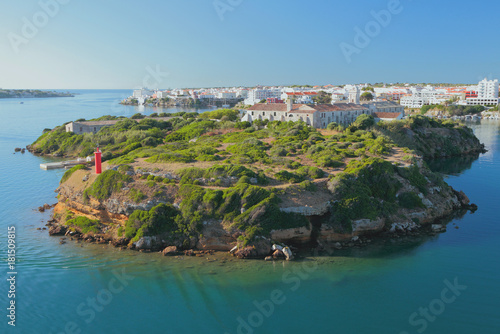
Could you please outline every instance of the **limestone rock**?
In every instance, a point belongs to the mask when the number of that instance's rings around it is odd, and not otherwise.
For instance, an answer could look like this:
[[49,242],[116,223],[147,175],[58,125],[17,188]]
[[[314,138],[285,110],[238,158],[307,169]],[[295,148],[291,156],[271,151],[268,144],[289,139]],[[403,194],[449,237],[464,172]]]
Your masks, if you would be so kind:
[[284,259],[285,257],[285,255],[282,250],[276,249],[278,250],[275,250],[272,256],[275,259]]
[[312,230],[310,226],[304,227],[288,229],[276,230],[271,231],[271,239],[283,243],[291,243],[295,244],[298,243],[305,243],[309,242],[311,238],[311,234]]
[[56,226],[51,226],[49,229],[49,235],[54,236],[63,235],[67,232],[67,228],[64,226],[58,225]]
[[292,252],[289,247],[285,247],[284,249],[283,247],[283,252],[287,261],[292,260],[293,260],[294,257]]
[[166,247],[162,252],[163,256],[174,256],[178,254],[178,250],[176,246],[168,246],[170,247]]

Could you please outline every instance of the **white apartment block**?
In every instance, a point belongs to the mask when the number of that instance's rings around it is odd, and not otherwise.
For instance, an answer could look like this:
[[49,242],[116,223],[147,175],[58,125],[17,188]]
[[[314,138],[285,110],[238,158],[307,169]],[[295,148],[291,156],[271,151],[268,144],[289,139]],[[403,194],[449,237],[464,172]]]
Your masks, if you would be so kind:
[[423,88],[411,88],[412,95],[404,96],[401,98],[400,103],[402,106],[410,108],[420,108],[424,105],[437,104],[443,103],[445,99],[439,98],[440,92],[436,91],[431,88],[421,89]]
[[133,98],[142,98],[153,95],[153,91],[150,90],[146,88],[142,88],[133,91]]
[[282,89],[254,89],[249,91],[248,96],[245,100],[244,103],[247,105],[253,105],[260,102],[261,100],[269,98],[280,98],[282,93]]
[[499,102],[499,82],[497,79],[493,80],[489,80],[488,81],[486,77],[484,80],[480,81],[477,87],[478,97],[476,98],[468,98],[466,101],[468,105],[484,105],[482,106],[491,105],[497,105]]
[[217,98],[222,99],[236,99],[237,97],[237,96],[236,92],[232,92],[225,91],[221,92],[218,92],[217,94]]

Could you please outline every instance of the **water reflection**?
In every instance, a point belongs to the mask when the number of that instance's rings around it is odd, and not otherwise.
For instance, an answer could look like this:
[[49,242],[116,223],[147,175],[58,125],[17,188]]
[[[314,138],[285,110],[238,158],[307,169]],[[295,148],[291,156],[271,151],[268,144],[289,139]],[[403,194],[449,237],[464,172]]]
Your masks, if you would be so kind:
[[426,161],[430,169],[435,172],[447,175],[453,175],[457,176],[461,174],[465,171],[471,169],[473,162],[479,159],[480,154],[478,153],[463,156],[455,157],[439,159],[435,159]]

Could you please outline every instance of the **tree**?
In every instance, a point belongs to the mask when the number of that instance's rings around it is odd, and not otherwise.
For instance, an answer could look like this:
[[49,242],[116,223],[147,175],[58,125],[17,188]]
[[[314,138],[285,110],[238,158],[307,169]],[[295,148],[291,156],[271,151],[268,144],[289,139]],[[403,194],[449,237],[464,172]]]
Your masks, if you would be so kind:
[[266,99],[262,99],[259,103],[267,103],[267,100]]
[[145,115],[144,115],[140,113],[137,113],[133,115],[129,118],[134,119],[141,119],[145,118]]
[[332,100],[332,96],[329,94],[323,91],[320,91],[317,95],[313,97],[313,101],[319,104],[330,104]]
[[374,117],[371,115],[366,114],[362,114],[358,116],[353,124],[354,125],[359,129],[365,130],[366,129],[374,125],[375,123]]
[[374,92],[374,88],[369,86],[370,87],[363,87],[362,90],[365,91],[369,91]]
[[374,99],[374,98],[373,94],[369,92],[366,92],[361,95],[360,99],[364,101],[370,101]]

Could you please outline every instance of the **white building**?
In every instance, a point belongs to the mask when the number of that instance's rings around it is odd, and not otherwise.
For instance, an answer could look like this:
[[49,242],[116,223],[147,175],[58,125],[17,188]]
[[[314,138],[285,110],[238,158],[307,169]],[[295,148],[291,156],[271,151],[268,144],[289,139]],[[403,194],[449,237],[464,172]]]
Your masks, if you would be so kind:
[[151,96],[154,94],[153,91],[150,90],[146,88],[142,88],[133,91],[133,98],[144,98],[150,96]]
[[441,93],[437,91],[431,87],[427,87],[424,89],[420,87],[410,89],[413,95],[404,96],[401,98],[400,103],[402,106],[410,108],[420,108],[424,105],[439,104],[447,100],[440,97]]
[[242,121],[266,120],[273,121],[303,121],[307,124],[316,128],[326,128],[328,124],[333,122],[346,125],[354,122],[359,115],[364,114],[374,115],[377,120],[390,120],[401,119],[404,115],[404,108],[397,103],[389,102],[366,104],[354,104],[350,103],[328,104],[309,105],[301,104],[295,104],[289,99],[286,104],[256,104],[248,109],[242,119]]
[[361,91],[359,87],[355,86],[354,86],[349,89],[349,103],[359,104],[360,103],[360,99]]
[[168,93],[164,91],[157,91],[156,93],[156,97],[159,99],[166,98],[168,97]]
[[253,89],[248,92],[248,96],[245,100],[244,103],[247,105],[253,105],[260,102],[262,100],[264,100],[268,98],[280,98],[282,93],[281,89]]
[[217,98],[222,99],[236,99],[237,97],[237,96],[236,92],[222,91],[217,93]]
[[488,81],[486,77],[484,80],[480,81],[477,87],[478,97],[476,98],[466,98],[467,105],[484,105],[482,106],[491,105],[497,105],[499,102],[499,82],[497,79],[493,80],[489,80]]

